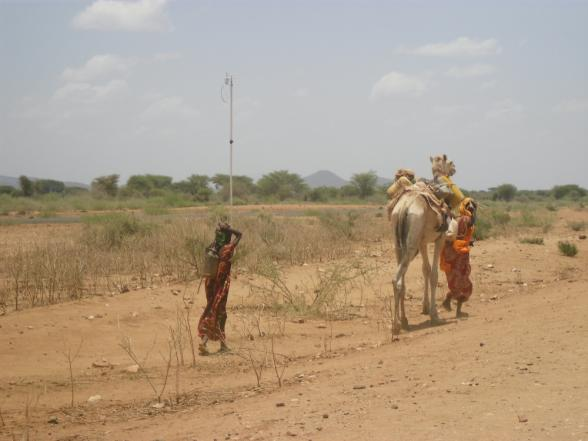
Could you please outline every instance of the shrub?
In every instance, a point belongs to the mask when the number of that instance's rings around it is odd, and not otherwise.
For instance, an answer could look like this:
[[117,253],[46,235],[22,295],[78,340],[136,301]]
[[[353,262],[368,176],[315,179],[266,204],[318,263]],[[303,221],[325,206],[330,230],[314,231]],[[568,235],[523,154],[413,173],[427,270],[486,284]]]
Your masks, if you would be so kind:
[[146,235],[152,230],[153,225],[139,220],[135,216],[121,213],[113,213],[113,214],[83,217],[82,220],[86,227],[84,234],[84,238],[86,242],[100,249],[111,249],[120,247],[129,236]]
[[492,213],[493,222],[499,225],[505,225],[510,222],[511,218],[510,214],[507,212],[503,212],[495,210]]
[[573,244],[569,242],[565,241],[561,241],[559,242],[558,243],[558,247],[561,253],[566,256],[570,257],[574,257],[577,253],[578,252],[577,247]]
[[169,210],[166,208],[160,205],[156,204],[147,204],[144,209],[144,213],[148,215],[154,216],[163,215],[169,214]]
[[544,240],[543,238],[535,237],[529,237],[525,238],[521,238],[520,240],[520,243],[527,244],[540,245],[544,245]]
[[16,193],[16,189],[14,187],[7,185],[0,185],[0,194],[14,195]]
[[349,211],[344,215],[330,211],[324,211],[319,216],[320,223],[336,235],[341,235],[348,239],[352,238],[355,225],[355,222],[359,215],[357,212]]
[[568,222],[568,227],[570,228],[574,231],[582,231],[584,230],[586,226],[586,222],[582,221],[576,221],[572,222]]
[[489,238],[492,227],[492,224],[485,218],[477,218],[474,235],[474,240],[484,240]]

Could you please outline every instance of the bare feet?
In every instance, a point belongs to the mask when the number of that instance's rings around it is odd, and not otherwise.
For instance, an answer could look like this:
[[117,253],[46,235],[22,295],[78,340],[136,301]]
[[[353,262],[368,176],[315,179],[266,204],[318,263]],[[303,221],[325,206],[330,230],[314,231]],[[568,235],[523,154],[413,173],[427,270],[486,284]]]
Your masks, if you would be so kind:
[[205,356],[209,355],[209,353],[207,349],[205,344],[204,343],[200,343],[198,347],[199,355],[201,356]]
[[221,342],[220,348],[218,352],[221,353],[226,353],[230,352],[230,349],[225,343]]
[[459,299],[457,303],[456,314],[456,318],[466,318],[470,315],[461,311],[462,306],[464,302],[460,300]]
[[446,311],[450,311],[452,310],[451,305],[451,299],[449,298],[447,298],[443,301],[442,306]]

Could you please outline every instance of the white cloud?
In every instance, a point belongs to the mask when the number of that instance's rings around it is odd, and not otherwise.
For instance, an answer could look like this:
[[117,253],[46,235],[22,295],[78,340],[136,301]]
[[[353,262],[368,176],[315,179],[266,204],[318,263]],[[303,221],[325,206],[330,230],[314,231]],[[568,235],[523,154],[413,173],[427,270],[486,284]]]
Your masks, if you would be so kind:
[[116,31],[161,31],[170,29],[170,23],[165,11],[165,6],[169,0],[142,0],[134,1],[108,0],[97,0],[76,16],[73,20],[74,27],[85,30]]
[[474,65],[462,66],[456,66],[452,67],[445,72],[446,75],[451,77],[460,79],[467,78],[486,76],[492,75],[496,72],[496,68],[492,65],[486,64],[472,64]]
[[57,102],[66,102],[84,104],[96,104],[117,97],[126,91],[128,87],[126,81],[122,80],[113,80],[104,85],[93,85],[88,83],[74,82],[68,83],[56,90],[53,96],[53,100]]
[[124,75],[128,73],[130,69],[135,63],[133,60],[124,58],[110,54],[105,54],[101,55],[97,55],[91,58],[83,65],[79,67],[69,67],[65,69],[61,76],[63,80],[71,82],[91,82],[98,79],[115,76]]
[[401,49],[401,52],[405,53],[428,56],[448,57],[467,56],[481,56],[498,54],[502,51],[496,39],[477,40],[467,37],[460,37],[450,42],[442,43],[434,43],[428,44],[412,49]]
[[427,88],[427,84],[426,81],[418,77],[392,71],[384,76],[374,84],[371,94],[371,99],[376,99],[383,98],[394,95],[409,95],[418,96],[423,94]]
[[515,118],[523,114],[525,109],[522,105],[516,102],[511,99],[506,99],[495,102],[491,107],[486,113],[485,117],[488,119],[498,120],[499,119],[503,120]]
[[558,113],[579,113],[588,111],[588,99],[583,99],[573,98],[561,102],[556,105],[553,110]]
[[145,110],[140,114],[139,118],[144,121],[163,120],[193,120],[199,116],[199,112],[187,104],[181,97],[172,96],[170,97],[159,97],[149,104]]

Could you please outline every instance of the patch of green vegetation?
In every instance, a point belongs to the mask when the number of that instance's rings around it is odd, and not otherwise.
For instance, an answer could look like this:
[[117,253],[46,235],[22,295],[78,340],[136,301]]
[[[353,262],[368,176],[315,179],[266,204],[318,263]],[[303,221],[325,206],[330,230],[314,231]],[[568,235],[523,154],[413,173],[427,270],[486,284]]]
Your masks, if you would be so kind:
[[352,238],[356,221],[359,217],[359,213],[355,211],[348,211],[344,214],[330,210],[326,211],[320,212],[319,217],[320,222],[335,234],[342,235],[347,238]]
[[491,214],[494,223],[502,226],[507,224],[511,221],[511,217],[509,213],[505,211],[494,210]]
[[82,221],[86,226],[84,233],[84,238],[86,242],[101,249],[110,249],[120,247],[126,239],[132,236],[144,236],[150,234],[154,227],[154,224],[148,223],[136,218],[134,215],[125,213],[108,213],[110,214],[99,215],[83,216]]
[[558,247],[561,253],[566,256],[570,257],[574,257],[578,252],[578,251],[577,247],[573,244],[567,241],[562,241],[558,242]]
[[524,244],[543,245],[544,245],[544,239],[539,237],[528,237],[524,238],[521,238],[519,242]]
[[169,210],[166,208],[159,205],[157,205],[149,204],[145,206],[144,210],[143,210],[145,214],[152,216],[156,216],[165,215],[169,214]]
[[492,226],[491,222],[487,218],[481,217],[476,220],[474,235],[474,240],[484,240],[489,238],[491,234]]
[[571,221],[573,222],[568,222],[568,227],[574,231],[581,231],[585,230],[587,224],[583,221]]

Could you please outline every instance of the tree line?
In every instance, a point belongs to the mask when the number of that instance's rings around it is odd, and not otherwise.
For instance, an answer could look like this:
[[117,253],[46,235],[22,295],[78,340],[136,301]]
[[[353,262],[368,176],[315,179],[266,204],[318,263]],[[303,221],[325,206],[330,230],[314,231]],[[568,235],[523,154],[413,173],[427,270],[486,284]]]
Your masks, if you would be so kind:
[[[89,189],[77,187],[66,187],[63,182],[49,179],[31,179],[24,175],[19,178],[20,190],[10,186],[0,186],[0,194],[7,194],[13,196],[31,197],[48,194],[64,195],[73,194],[88,194],[97,198],[148,198],[172,195],[179,195],[186,199],[196,202],[225,201],[229,200],[229,174],[216,174],[212,176],[194,174],[181,181],[174,182],[172,178],[164,175],[146,174],[130,176],[125,184],[121,184],[119,174],[112,174],[94,178]],[[324,187],[310,188],[300,175],[284,170],[278,170],[265,174],[255,182],[252,178],[242,175],[233,176],[233,196],[237,202],[250,202],[260,200],[280,201],[297,200],[316,202],[324,202],[349,199],[368,199],[374,195],[380,198],[387,186],[378,186],[377,174],[372,171],[354,174],[349,183],[341,187]],[[578,200],[588,196],[588,190],[574,184],[554,186],[551,190],[518,190],[516,186],[507,183],[484,191],[464,191],[477,199],[486,199],[510,201],[516,198],[523,199],[537,199],[548,198]]]
[[[48,194],[66,195],[87,193],[97,198],[130,198],[134,197],[147,198],[178,194],[197,202],[207,202],[213,200],[225,201],[229,199],[230,179],[228,174],[216,174],[212,176],[194,174],[183,180],[174,182],[171,176],[150,174],[134,175],[130,176],[125,184],[121,184],[118,173],[96,177],[92,182],[89,190],[81,187],[66,187],[63,182],[49,179],[31,179],[24,175],[19,178],[20,189],[9,186],[0,186],[0,194],[6,194],[17,197],[31,197]],[[235,199],[245,201],[259,199],[284,201],[291,200],[326,201],[338,198],[356,197],[362,199],[368,198],[377,192],[377,175],[373,171],[354,174],[349,184],[342,187],[326,187],[310,188],[300,175],[284,170],[277,170],[266,174],[256,181],[246,175],[233,175],[233,195]]]

